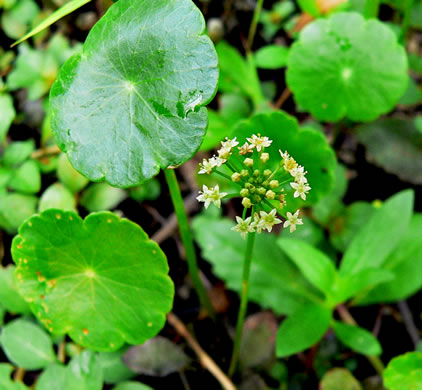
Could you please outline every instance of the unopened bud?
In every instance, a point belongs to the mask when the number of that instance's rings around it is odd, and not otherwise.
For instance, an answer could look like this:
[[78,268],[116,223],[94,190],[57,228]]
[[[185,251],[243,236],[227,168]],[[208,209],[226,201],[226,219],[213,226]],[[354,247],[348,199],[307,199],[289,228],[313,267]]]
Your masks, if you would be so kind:
[[270,190],[269,189],[266,193],[266,198],[272,200],[274,200],[276,195],[274,191]]
[[244,160],[244,164],[249,167],[253,166],[254,162],[253,159],[249,158],[247,158]]
[[244,169],[240,171],[240,173],[242,177],[247,177],[249,175],[249,171]]
[[264,195],[266,193],[266,189],[263,187],[259,187],[257,191],[260,195]]
[[231,178],[233,182],[238,182],[240,181],[242,177],[240,173],[236,172],[232,174]]
[[264,175],[265,176],[269,176],[273,173],[272,172],[270,169],[266,169],[266,171],[265,169],[263,173]]
[[279,184],[278,180],[271,180],[270,183],[269,182],[271,188],[273,189],[278,187],[279,185]]
[[242,200],[242,204],[245,208],[249,208],[253,205],[252,204],[249,198],[245,197]]
[[262,153],[260,157],[261,161],[264,163],[266,163],[267,162],[269,158],[269,154],[267,153]]
[[260,176],[260,172],[257,168],[256,170],[254,170],[253,174],[255,177],[259,177]]
[[240,195],[243,197],[247,197],[245,196],[249,195],[249,190],[245,188],[244,188],[240,191]]

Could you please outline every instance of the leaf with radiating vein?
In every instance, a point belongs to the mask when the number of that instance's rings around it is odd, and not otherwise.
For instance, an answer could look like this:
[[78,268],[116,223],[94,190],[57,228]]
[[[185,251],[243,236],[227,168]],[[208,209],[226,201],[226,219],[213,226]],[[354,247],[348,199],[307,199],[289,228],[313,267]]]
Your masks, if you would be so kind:
[[217,56],[211,41],[205,33],[205,23],[201,13],[191,0],[120,0],[111,7],[90,32],[84,45],[82,54],[71,57],[62,68],[50,94],[53,134],[60,148],[67,153],[72,166],[94,182],[104,180],[117,187],[127,187],[137,185],[157,174],[159,169],[181,164],[190,158],[199,147],[204,136],[207,124],[207,110],[202,107],[214,97],[218,79]]
[[67,334],[79,344],[94,350],[118,350],[124,343],[139,344],[154,336],[164,326],[166,314],[171,310],[174,291],[173,284],[168,275],[168,266],[165,256],[156,243],[152,242],[139,226],[108,212],[92,213],[83,221],[76,213],[50,209],[27,220],[19,229],[19,235],[14,238],[12,245],[12,256],[18,266],[15,272],[20,292],[30,304],[32,311],[47,328],[57,334]]

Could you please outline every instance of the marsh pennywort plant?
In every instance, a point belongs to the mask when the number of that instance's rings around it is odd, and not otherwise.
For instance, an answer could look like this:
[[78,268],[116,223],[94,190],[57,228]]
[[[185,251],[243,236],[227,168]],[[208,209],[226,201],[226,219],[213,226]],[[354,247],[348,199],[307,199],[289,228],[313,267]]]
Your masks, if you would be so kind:
[[[236,137],[221,142],[221,147],[214,156],[208,159],[204,159],[200,165],[199,174],[208,174],[215,173],[237,184],[239,191],[229,196],[242,198],[243,211],[242,217],[236,216],[236,225],[231,229],[240,233],[243,238],[247,238],[247,242],[243,268],[241,302],[237,320],[235,342],[229,372],[232,376],[236,367],[240,348],[243,326],[247,310],[249,277],[256,232],[260,233],[266,230],[270,233],[274,226],[283,222],[277,216],[277,210],[284,214],[283,210],[287,204],[288,196],[299,197],[306,201],[306,196],[311,189],[307,179],[305,168],[297,163],[287,151],[283,152],[279,150],[280,160],[275,168],[269,167],[270,154],[265,150],[271,147],[272,142],[269,138],[258,133],[246,139],[245,143],[240,147]],[[198,202],[203,202],[206,209],[211,203],[220,208],[222,199],[229,194],[221,191],[217,184],[209,189],[205,184],[197,197]],[[290,227],[290,232],[294,231],[297,225],[304,224],[297,211],[293,214],[289,212],[285,214],[286,219],[283,225],[284,229]],[[228,168],[223,172],[223,166]],[[232,175],[227,174],[227,169]]]

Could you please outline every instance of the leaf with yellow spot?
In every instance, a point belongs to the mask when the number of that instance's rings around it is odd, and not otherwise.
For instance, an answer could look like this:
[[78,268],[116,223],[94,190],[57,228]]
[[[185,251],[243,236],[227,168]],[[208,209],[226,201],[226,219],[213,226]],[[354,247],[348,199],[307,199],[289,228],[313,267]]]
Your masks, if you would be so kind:
[[29,303],[32,311],[48,329],[56,334],[68,334],[75,342],[93,350],[118,350],[124,343],[140,344],[156,335],[165,323],[165,316],[171,310],[174,292],[173,284],[168,275],[168,266],[165,256],[157,244],[151,241],[143,230],[137,225],[108,212],[92,213],[83,221],[76,213],[50,209],[27,220],[21,227],[12,244],[12,254],[17,267],[15,275],[20,293]]

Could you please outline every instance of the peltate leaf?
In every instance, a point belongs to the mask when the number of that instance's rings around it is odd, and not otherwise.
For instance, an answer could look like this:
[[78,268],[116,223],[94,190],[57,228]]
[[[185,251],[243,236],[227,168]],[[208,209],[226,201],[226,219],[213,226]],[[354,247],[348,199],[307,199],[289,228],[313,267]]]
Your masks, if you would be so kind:
[[357,121],[370,121],[391,110],[405,91],[408,83],[407,66],[407,58],[404,48],[397,43],[397,39],[391,29],[376,19],[366,21],[360,14],[351,12],[334,13],[329,19],[319,19],[308,25],[302,32],[299,39],[291,48],[288,60],[287,83],[294,95],[296,102],[303,108],[311,112],[313,116],[320,120],[337,121],[344,117]]
[[422,390],[422,353],[418,352],[409,352],[409,353],[399,356],[391,360],[383,374],[384,384],[388,390]]
[[26,221],[19,229],[19,235],[14,238],[12,245],[12,256],[18,266],[15,272],[20,292],[30,304],[32,311],[48,329],[56,334],[67,334],[79,344],[95,350],[117,350],[123,343],[138,344],[154,336],[164,326],[166,313],[171,309],[174,290],[172,282],[168,276],[168,268],[165,256],[158,246],[152,242],[139,226],[108,212],[95,213],[82,220],[76,213],[50,209]]
[[215,93],[218,75],[216,54],[211,41],[205,34],[205,25],[202,15],[191,0],[138,0],[120,0],[111,7],[90,32],[84,45],[82,54],[71,57],[62,68],[50,94],[53,133],[60,148],[66,152],[73,167],[93,181],[105,180],[112,185],[120,187],[134,186],[157,174],[160,168],[181,164],[190,158],[201,144],[207,124],[207,111],[202,106],[208,103]]

